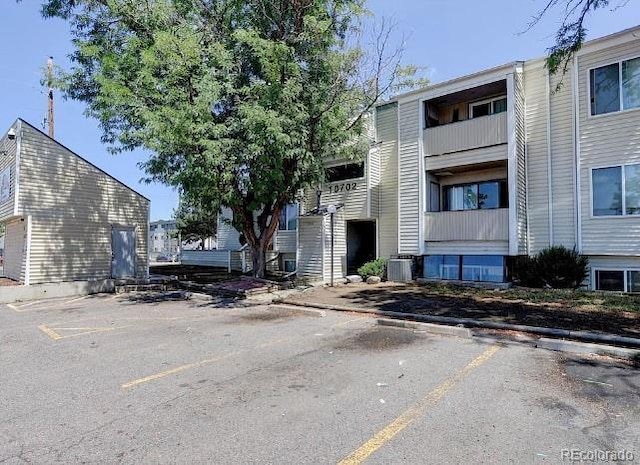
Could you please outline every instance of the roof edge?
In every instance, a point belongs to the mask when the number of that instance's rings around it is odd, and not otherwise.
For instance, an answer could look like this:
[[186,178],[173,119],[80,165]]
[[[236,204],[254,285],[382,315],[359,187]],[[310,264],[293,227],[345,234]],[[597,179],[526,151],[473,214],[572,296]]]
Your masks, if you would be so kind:
[[68,147],[60,142],[52,138],[47,134],[33,125],[31,123],[20,117],[16,121],[20,121],[27,125],[49,140],[53,142],[71,153],[75,156],[88,164],[130,191],[151,203],[151,200],[139,192],[107,172]]

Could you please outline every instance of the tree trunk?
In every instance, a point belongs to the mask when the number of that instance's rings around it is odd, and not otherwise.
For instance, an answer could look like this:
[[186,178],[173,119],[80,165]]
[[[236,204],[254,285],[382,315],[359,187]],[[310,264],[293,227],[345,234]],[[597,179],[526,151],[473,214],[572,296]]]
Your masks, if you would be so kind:
[[266,274],[266,246],[264,246],[259,242],[256,247],[252,247],[252,254],[253,276],[259,278],[265,278]]

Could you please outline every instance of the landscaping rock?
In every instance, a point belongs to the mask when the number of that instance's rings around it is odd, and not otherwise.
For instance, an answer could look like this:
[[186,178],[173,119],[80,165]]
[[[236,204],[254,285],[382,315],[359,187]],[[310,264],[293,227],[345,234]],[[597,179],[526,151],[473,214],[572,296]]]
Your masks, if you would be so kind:
[[377,276],[371,276],[367,278],[366,283],[369,284],[378,284],[381,282],[381,278]]
[[362,283],[363,281],[362,277],[358,275],[349,275],[351,276],[347,276],[346,279],[347,283]]

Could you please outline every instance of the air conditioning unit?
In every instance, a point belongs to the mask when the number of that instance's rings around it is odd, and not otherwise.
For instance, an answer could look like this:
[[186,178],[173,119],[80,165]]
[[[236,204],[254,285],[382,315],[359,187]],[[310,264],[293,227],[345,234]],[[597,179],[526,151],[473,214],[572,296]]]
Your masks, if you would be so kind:
[[412,259],[390,259],[387,266],[387,277],[388,281],[395,282],[407,282],[412,281]]

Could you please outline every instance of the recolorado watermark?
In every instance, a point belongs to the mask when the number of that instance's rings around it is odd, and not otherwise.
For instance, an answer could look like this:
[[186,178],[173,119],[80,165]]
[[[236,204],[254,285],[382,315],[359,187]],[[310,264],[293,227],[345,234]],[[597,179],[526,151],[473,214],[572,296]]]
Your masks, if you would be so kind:
[[592,450],[570,449],[561,449],[561,458],[563,462],[633,462],[635,458],[634,453],[625,449],[617,450],[618,451],[596,449]]

